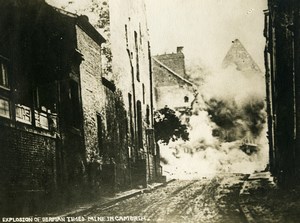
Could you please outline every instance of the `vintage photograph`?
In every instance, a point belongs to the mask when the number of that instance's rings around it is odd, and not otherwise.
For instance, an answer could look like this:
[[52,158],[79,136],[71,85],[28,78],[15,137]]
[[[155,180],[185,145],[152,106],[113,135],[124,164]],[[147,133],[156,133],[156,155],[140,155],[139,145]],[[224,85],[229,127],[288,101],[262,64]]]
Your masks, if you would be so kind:
[[120,222],[211,223],[300,222],[300,0],[0,0],[0,222]]

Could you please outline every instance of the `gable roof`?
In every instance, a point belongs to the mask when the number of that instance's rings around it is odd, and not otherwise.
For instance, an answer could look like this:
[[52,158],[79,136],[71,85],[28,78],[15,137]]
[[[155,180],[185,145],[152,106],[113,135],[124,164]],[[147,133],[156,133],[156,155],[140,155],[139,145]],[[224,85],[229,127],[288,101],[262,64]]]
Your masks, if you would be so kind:
[[160,66],[166,70],[171,74],[177,78],[178,78],[184,82],[189,85],[194,86],[194,84],[188,80],[184,78],[171,69],[167,66],[161,62],[157,59],[153,57],[152,56],[153,61],[160,65]]
[[257,72],[261,72],[261,70],[259,67],[248,52],[240,41],[241,40],[235,39],[232,43],[232,44],[225,57],[222,63],[222,67],[225,68],[233,64],[236,65],[237,69],[241,71],[245,71],[250,70]]

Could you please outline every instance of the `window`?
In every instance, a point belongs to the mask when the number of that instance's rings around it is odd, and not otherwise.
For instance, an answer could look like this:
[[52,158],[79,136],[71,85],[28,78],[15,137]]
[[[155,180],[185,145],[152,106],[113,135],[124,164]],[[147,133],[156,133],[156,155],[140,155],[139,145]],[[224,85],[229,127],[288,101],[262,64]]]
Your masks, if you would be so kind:
[[146,122],[149,126],[150,124],[150,109],[148,104],[146,107]]
[[142,88],[143,98],[143,104],[145,104],[145,86],[146,85],[142,84]]
[[141,102],[139,101],[137,101],[137,128],[138,140],[138,144],[139,148],[143,148],[143,134],[142,117],[142,109]]
[[70,113],[71,119],[71,124],[75,127],[80,127],[80,119],[81,121],[80,112],[80,107],[78,83],[76,81],[72,80],[70,82],[69,96],[71,103],[71,115]]
[[129,110],[130,122],[130,126],[131,138],[131,142],[133,145],[134,141],[134,126],[133,121],[132,106],[132,96],[129,92],[128,94]]
[[140,37],[139,35],[140,41],[141,46],[142,44],[142,34],[141,23],[139,23],[139,33]]
[[8,82],[8,72],[7,65],[1,61],[0,62],[0,86],[8,88],[9,87]]
[[137,80],[140,81],[139,65],[139,60],[138,45],[138,35],[136,31],[134,33],[135,46],[136,60],[136,72]]
[[102,125],[102,119],[100,115],[97,115],[97,123],[98,139],[98,149],[99,155],[103,155],[103,140]]
[[128,48],[128,29],[126,24],[125,26],[125,33],[126,45]]
[[189,102],[189,99],[186,95],[184,98],[184,102],[187,103]]
[[10,118],[10,112],[9,105],[9,101],[4,99],[0,98],[0,115],[1,117]]
[[56,110],[56,84],[54,83],[45,83],[47,84],[42,84],[36,87],[34,92],[35,100],[35,107],[41,110],[46,110],[44,109],[45,107],[47,111],[49,109],[53,112],[57,111]]

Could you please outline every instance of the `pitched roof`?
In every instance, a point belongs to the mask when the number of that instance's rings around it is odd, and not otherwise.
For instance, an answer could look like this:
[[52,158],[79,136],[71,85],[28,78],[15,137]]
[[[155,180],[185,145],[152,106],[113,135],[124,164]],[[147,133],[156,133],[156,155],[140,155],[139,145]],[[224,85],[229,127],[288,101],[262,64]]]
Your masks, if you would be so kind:
[[153,61],[154,61],[159,64],[159,65],[165,69],[170,73],[176,77],[180,79],[186,83],[192,86],[194,86],[194,84],[188,80],[184,78],[171,69],[167,66],[161,62],[157,59],[153,57],[152,56]]
[[237,69],[243,71],[251,70],[257,72],[261,72],[261,70],[259,67],[245,48],[241,42],[237,39],[231,42],[233,43],[232,44],[224,59],[222,63],[222,68],[227,68],[228,66],[233,64],[236,65]]

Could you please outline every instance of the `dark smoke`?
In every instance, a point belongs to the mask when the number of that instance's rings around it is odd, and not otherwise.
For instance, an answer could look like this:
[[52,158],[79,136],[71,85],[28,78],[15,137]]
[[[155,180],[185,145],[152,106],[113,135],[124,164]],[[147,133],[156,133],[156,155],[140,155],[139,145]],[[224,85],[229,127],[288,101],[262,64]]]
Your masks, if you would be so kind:
[[265,104],[263,100],[249,100],[245,102],[241,105],[237,105],[237,103],[233,100],[228,100],[222,99],[212,98],[205,102],[207,106],[207,111],[211,120],[211,121],[215,123],[217,127],[213,129],[213,135],[221,140],[226,142],[230,142],[238,140],[242,140],[245,138],[249,139],[254,140],[259,137],[263,130],[265,122],[266,115],[265,114]]
[[[268,161],[268,150],[266,134],[265,90],[263,74],[252,72],[243,72],[239,71],[234,67],[228,67],[230,68],[213,71],[205,75],[204,82],[199,83],[198,96],[193,108],[193,114],[190,118],[190,140],[186,142],[180,141],[170,144],[167,148],[161,147],[161,154],[168,162],[168,164],[163,164],[163,169],[173,174],[170,176],[185,179],[186,178],[195,178],[209,174],[216,174],[220,172],[250,173],[265,169]],[[250,155],[245,152],[241,147],[246,142],[257,145],[256,151]],[[194,174],[186,174],[190,172]]]

